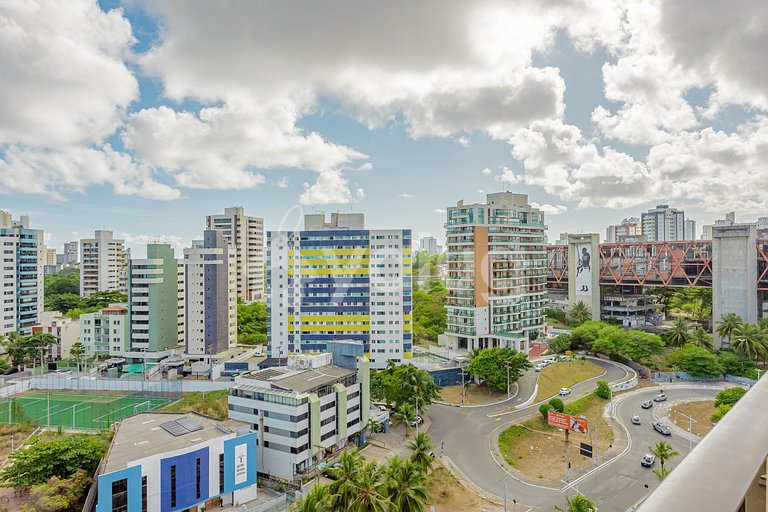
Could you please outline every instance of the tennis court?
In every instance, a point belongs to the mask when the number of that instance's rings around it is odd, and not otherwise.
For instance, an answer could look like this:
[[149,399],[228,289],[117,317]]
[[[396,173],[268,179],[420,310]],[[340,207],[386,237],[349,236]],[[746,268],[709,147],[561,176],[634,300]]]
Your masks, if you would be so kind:
[[50,392],[35,390],[0,401],[0,423],[19,423],[30,422],[43,427],[61,427],[70,429],[91,430],[106,430],[113,423],[137,413],[156,410],[177,400],[171,397],[141,396],[108,392],[64,392],[60,390]]

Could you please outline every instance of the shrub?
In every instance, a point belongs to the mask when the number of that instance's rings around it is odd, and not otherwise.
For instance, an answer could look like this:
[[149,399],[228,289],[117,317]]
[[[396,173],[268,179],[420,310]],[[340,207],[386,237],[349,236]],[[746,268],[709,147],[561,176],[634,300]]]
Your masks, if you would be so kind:
[[610,388],[607,381],[603,379],[597,381],[595,393],[596,396],[604,400],[610,399],[611,393]]
[[545,420],[548,418],[548,414],[549,410],[553,410],[554,408],[548,403],[544,403],[540,405],[539,410]]
[[563,412],[564,410],[564,404],[561,399],[557,398],[551,398],[553,399],[549,400],[548,405],[552,407],[554,409],[559,412]]

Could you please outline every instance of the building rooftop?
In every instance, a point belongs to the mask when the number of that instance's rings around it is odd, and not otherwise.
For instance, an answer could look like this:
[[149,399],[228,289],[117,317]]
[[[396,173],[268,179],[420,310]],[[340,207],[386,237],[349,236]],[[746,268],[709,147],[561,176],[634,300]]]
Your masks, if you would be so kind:
[[[117,429],[107,454],[103,473],[108,473],[123,469],[136,460],[162,453],[177,450],[247,428],[248,424],[234,420],[219,420],[193,412],[187,413],[154,413],[137,414],[121,421]],[[177,436],[161,425],[179,420],[182,425],[197,424],[200,428],[192,431],[188,428],[183,432],[177,429]]]
[[356,374],[356,371],[332,365],[327,365],[312,369],[302,369],[290,368],[286,366],[269,368],[246,373],[237,379],[241,384],[248,385],[249,381],[258,381],[268,384],[271,388],[294,392],[302,394],[312,392],[321,387],[332,385]]

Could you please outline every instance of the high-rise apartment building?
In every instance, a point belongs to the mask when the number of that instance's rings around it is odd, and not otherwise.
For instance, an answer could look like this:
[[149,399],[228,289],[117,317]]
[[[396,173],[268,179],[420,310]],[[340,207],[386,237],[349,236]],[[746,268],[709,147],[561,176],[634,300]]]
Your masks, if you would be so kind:
[[70,242],[64,243],[64,259],[63,263],[67,265],[73,265],[79,263],[78,252],[78,241],[72,241]]
[[527,195],[502,192],[487,195],[487,202],[466,205],[461,201],[448,209],[446,226],[447,242],[446,260],[448,267],[446,286],[448,293],[446,300],[447,326],[445,334],[439,336],[439,343],[457,349],[462,348],[469,349],[507,346],[528,353],[531,332],[541,332],[544,325],[544,309],[546,298],[546,258],[544,213],[529,204]]
[[123,240],[113,238],[113,232],[109,230],[96,230],[93,239],[81,239],[80,295],[87,298],[95,292],[113,290],[123,293],[127,293],[127,265],[129,258],[129,254],[125,248]]
[[43,310],[44,235],[42,230],[30,228],[29,216],[22,216],[15,222],[8,211],[0,211],[0,242],[2,242],[2,273],[0,273],[0,288],[2,292],[2,321],[0,325],[0,334],[4,335],[14,331],[29,336],[32,332],[32,327],[40,322],[40,316]]
[[696,221],[691,219],[685,219],[684,224],[684,240],[696,240]]
[[236,259],[231,246],[225,239],[221,230],[205,230],[202,241],[193,242],[193,247],[184,250],[186,305],[186,353],[192,355],[208,355],[220,353],[236,345],[237,339]]
[[247,302],[251,302],[264,300],[264,236],[263,219],[255,217],[246,216],[242,207],[225,208],[224,215],[207,215],[207,229],[217,229],[222,230],[226,240],[234,246],[237,265],[237,295]]
[[676,241],[685,239],[685,225],[684,212],[670,207],[665,204],[661,204],[646,212],[642,213],[642,234],[645,241]]
[[[712,224],[702,225],[702,240],[713,240],[713,226],[731,226],[735,224],[735,212],[727,212],[724,219],[718,219]],[[759,231],[759,225],[758,228]]]
[[268,303],[268,330],[269,352],[272,357],[285,357],[291,352],[325,352],[329,341],[352,341],[362,344],[374,367],[382,368],[391,360],[398,364],[412,357],[411,231],[406,229],[365,230],[363,214],[331,214],[331,222],[326,222],[323,214],[305,216],[305,231],[276,231],[267,233]]
[[636,217],[632,217],[623,220],[621,224],[608,226],[606,229],[606,234],[605,243],[615,243],[634,242],[642,240],[642,227],[641,220]]
[[130,259],[129,266],[129,304],[130,326],[130,351],[135,353],[140,352],[161,352],[178,348],[180,340],[179,331],[179,318],[183,311],[179,304],[180,287],[179,282],[179,262],[175,259],[173,249],[168,243],[147,244],[147,259]]
[[432,237],[422,237],[419,242],[419,251],[426,251],[429,255],[433,255],[438,254],[438,242],[436,238]]

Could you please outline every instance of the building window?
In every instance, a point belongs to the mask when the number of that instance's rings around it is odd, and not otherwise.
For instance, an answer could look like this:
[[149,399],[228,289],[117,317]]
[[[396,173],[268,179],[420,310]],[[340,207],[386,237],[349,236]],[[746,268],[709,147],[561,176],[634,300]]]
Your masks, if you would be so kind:
[[219,493],[222,494],[224,493],[225,478],[224,475],[225,472],[224,467],[224,455],[223,453],[219,455]]
[[200,500],[201,496],[201,459],[197,457],[196,462],[196,499]]
[[146,476],[142,476],[142,512],[147,512],[148,510],[147,478]]
[[170,495],[171,507],[176,507],[177,503],[177,499],[176,476],[176,465],[172,465],[170,469]]
[[112,512],[128,512],[127,489],[127,479],[120,479],[112,482]]

